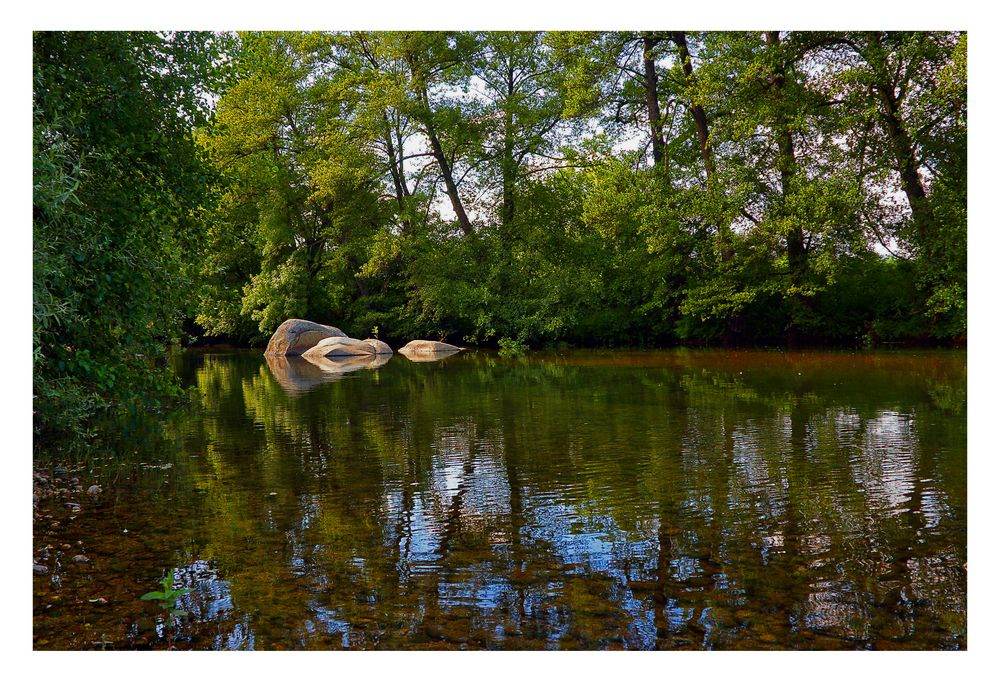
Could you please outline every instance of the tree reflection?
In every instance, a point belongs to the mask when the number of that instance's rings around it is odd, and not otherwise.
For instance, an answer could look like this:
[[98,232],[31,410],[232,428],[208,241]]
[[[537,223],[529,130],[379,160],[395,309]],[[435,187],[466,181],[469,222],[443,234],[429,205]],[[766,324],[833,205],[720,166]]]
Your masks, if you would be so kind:
[[592,355],[510,360],[470,352],[436,364],[395,360],[378,371],[359,370],[338,381],[312,381],[303,369],[206,356],[194,374],[202,403],[176,436],[185,449],[183,477],[175,485],[191,520],[187,530],[203,589],[192,595],[208,595],[189,628],[193,647],[322,648],[932,648],[965,646],[965,497],[964,358],[877,358],[680,353],[597,359]]

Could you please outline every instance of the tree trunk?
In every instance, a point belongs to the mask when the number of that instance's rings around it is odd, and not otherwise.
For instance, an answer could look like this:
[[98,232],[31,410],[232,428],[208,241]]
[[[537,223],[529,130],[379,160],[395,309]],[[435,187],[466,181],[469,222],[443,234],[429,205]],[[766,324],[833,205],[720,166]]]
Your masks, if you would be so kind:
[[885,84],[878,88],[882,107],[881,117],[891,144],[902,186],[910,207],[919,246],[925,245],[933,224],[933,219],[926,201],[926,193],[919,175],[917,158],[912,140],[902,124],[899,113],[899,106],[891,86]]
[[[706,113],[703,107],[691,98],[688,104],[696,129],[702,158],[706,174],[706,178],[710,180],[715,170],[714,161],[709,139],[709,132]],[[671,38],[677,46],[680,59],[687,83],[691,85],[694,79],[693,67],[685,32],[675,32]]]
[[444,152],[433,126],[428,123],[426,129],[431,145],[432,153],[440,168],[446,187],[446,191],[463,233],[467,236],[473,234],[473,229],[460,198],[451,167]]
[[513,114],[510,110],[511,103],[514,93],[514,75],[511,67],[507,75],[507,99],[504,114],[504,138],[501,164],[502,186],[502,207],[501,220],[504,227],[508,226],[513,222],[515,210],[515,201],[514,197],[516,178],[516,165],[514,159],[513,124]]
[[409,194],[402,166],[402,144],[398,151],[392,140],[392,130],[386,117],[385,122],[386,126],[384,138],[389,158],[389,169],[395,191],[395,196],[404,233],[410,233],[410,222],[407,201]]
[[[804,232],[800,224],[794,223],[785,234],[787,254],[791,281],[794,291],[792,295],[793,310],[788,332],[788,341],[790,345],[798,345],[801,339],[801,330],[797,317],[808,305],[798,289],[805,282],[808,266],[808,255],[805,245]],[[776,140],[778,148],[778,165],[780,174],[782,201],[789,193],[797,170],[794,141],[789,123],[784,113],[779,113],[775,124]],[[772,89],[779,102],[784,98],[785,78],[784,64],[778,64],[772,74]],[[780,46],[780,35],[778,31],[768,31],[766,35],[766,43],[769,48],[776,48]]]
[[658,97],[658,81],[653,54],[654,47],[659,43],[659,39],[647,35],[642,37],[643,46],[644,84],[646,105],[652,143],[654,166],[662,170],[664,166],[664,156],[665,144],[662,125],[662,117]]
[[463,205],[455,182],[452,168],[444,152],[434,124],[426,85],[414,61],[411,57],[408,62],[414,83],[414,91],[417,96],[421,114],[420,119],[430,143],[432,155],[437,162],[445,183],[447,193],[461,229],[466,236],[471,235],[474,231]]

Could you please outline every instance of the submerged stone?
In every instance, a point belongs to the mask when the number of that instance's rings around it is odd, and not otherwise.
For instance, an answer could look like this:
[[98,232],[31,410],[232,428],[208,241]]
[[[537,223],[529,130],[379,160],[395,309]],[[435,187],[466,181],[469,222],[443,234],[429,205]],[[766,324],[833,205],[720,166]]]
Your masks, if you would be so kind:
[[460,352],[462,348],[441,342],[422,340],[413,340],[398,350],[399,353],[408,359],[414,362],[428,362],[440,360]]

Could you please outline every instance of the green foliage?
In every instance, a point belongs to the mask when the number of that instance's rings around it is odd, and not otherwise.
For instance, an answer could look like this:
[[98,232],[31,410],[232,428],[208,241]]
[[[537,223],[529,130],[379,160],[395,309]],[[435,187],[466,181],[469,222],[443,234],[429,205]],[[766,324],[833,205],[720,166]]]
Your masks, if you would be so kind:
[[[216,120],[201,139],[228,182],[216,219],[220,231],[205,260],[218,283],[205,289],[199,320],[206,328],[260,341],[287,316],[315,317],[358,332],[376,325],[392,340],[430,336],[468,343],[635,345],[687,342],[783,343],[789,340],[855,344],[874,339],[961,339],[965,330],[964,37],[957,34],[687,33],[627,32],[428,32],[348,32],[324,34],[243,34],[232,85],[220,101]],[[919,82],[900,111],[917,157],[928,159],[925,180],[934,231],[920,227],[903,206],[893,214],[886,200],[903,173],[877,93],[890,72],[874,66],[923,64],[903,71]],[[656,122],[663,135],[662,161],[649,165],[650,136]],[[855,296],[859,282],[892,280],[874,296]],[[668,120],[650,121],[650,86]],[[470,213],[471,226],[458,225],[449,207]],[[647,141],[639,151],[622,148],[631,140]],[[682,48],[697,58],[685,70]],[[914,265],[896,267],[893,255]]]
[[221,39],[208,34],[98,33],[43,32],[34,34],[34,174],[33,333],[35,435],[43,442],[59,436],[85,433],[94,414],[107,408],[155,408],[161,399],[177,393],[175,380],[162,363],[164,346],[181,338],[181,322],[191,311],[203,208],[211,172],[203,163],[192,140],[191,128],[210,113],[202,95],[216,80]]
[[166,573],[164,577],[161,581],[162,590],[149,592],[144,594],[139,599],[149,601],[154,600],[158,602],[161,608],[171,616],[186,616],[187,612],[176,608],[176,600],[180,597],[190,592],[189,588],[174,588],[173,583],[175,568]]
[[174,588],[173,585],[176,569],[171,569],[166,573],[161,581],[161,590],[153,591],[143,594],[139,599],[145,601],[156,601],[166,617],[164,626],[168,640],[168,645],[172,647],[173,640],[176,636],[180,626],[180,620],[189,616],[188,611],[176,608],[178,598],[190,592],[190,588]]
[[529,350],[529,346],[519,339],[513,339],[506,337],[502,337],[499,342],[499,355],[502,357],[516,357],[522,355]]

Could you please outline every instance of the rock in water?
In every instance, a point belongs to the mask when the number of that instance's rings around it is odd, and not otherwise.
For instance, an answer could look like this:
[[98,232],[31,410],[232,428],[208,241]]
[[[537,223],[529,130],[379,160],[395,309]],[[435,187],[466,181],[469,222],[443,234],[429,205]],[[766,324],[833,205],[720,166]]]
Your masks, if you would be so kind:
[[456,352],[464,349],[447,343],[425,340],[413,340],[398,350],[400,353],[433,353]]
[[345,333],[334,327],[299,319],[289,319],[282,323],[271,337],[264,356],[278,356],[301,355],[322,340],[333,337],[346,337]]
[[376,355],[376,348],[368,342],[347,337],[330,337],[321,340],[301,355],[305,358]]
[[386,343],[377,339],[368,338],[364,340],[374,347],[376,354],[383,355],[389,355],[393,354],[391,347]]

